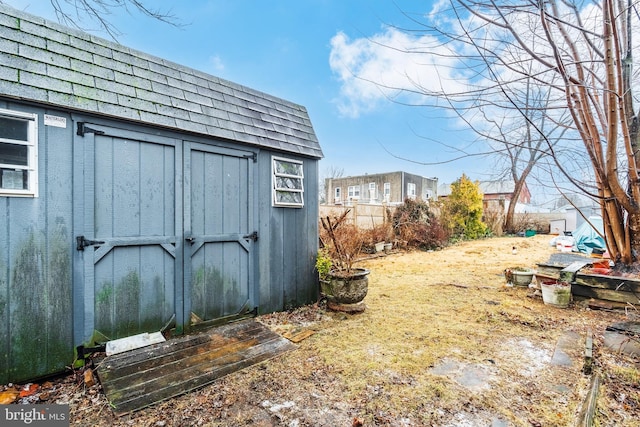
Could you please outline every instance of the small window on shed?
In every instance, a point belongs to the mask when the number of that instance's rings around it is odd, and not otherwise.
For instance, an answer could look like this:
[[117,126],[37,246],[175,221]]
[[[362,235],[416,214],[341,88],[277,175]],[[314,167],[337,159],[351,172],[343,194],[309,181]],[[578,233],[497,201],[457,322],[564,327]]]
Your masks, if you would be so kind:
[[24,196],[37,197],[38,193],[37,160],[37,115],[8,110],[0,109],[0,196]]
[[273,181],[273,205],[285,207],[304,207],[303,161],[274,157],[272,159]]

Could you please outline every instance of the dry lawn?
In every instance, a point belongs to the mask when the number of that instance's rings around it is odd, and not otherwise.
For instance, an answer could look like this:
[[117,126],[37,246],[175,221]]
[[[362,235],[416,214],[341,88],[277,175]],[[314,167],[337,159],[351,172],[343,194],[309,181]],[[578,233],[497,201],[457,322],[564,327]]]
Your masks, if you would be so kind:
[[[506,267],[529,266],[545,261],[555,249],[548,247],[549,235],[527,238],[499,238],[463,243],[441,251],[400,253],[366,260],[360,263],[371,270],[366,312],[355,315],[326,312],[321,304],[288,312],[263,316],[258,319],[280,333],[312,329],[315,333],[299,343],[298,349],[267,362],[227,376],[208,387],[120,418],[115,418],[98,386],[88,388],[69,377],[52,393],[58,400],[71,402],[73,424],[97,426],[239,426],[244,425],[267,426],[574,426],[591,378],[582,373],[581,353],[585,334],[591,329],[595,338],[596,371],[604,376],[599,396],[596,426],[640,426],[640,394],[638,360],[609,351],[601,345],[604,328],[611,323],[631,318],[623,312],[591,311],[576,303],[566,310],[545,306],[531,289],[506,287],[502,272]],[[574,337],[572,365],[558,366],[550,363],[559,339],[564,336]],[[517,255],[512,254],[512,245],[518,247]]]

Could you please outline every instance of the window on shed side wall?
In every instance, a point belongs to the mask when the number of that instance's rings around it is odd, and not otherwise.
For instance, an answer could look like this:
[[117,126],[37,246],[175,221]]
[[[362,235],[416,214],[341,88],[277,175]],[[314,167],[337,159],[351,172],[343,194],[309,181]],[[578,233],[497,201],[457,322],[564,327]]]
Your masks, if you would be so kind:
[[273,205],[283,207],[304,207],[303,162],[286,158],[272,157],[273,185]]
[[0,109],[0,196],[19,196],[38,197],[37,155],[37,115],[9,110]]

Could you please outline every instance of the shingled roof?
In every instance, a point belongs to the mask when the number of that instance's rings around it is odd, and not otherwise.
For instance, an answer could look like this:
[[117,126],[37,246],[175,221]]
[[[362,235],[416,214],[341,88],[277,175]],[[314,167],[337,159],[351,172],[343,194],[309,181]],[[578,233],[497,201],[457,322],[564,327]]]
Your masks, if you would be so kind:
[[65,107],[71,109],[171,128],[317,158],[322,157],[322,152],[307,112],[303,106],[120,45],[17,10],[0,3],[0,96]]

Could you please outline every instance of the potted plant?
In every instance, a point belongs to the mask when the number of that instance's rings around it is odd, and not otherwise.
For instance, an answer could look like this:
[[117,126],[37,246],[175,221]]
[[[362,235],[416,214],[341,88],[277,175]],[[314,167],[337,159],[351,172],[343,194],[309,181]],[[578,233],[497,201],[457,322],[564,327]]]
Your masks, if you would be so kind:
[[363,301],[368,291],[368,280],[369,270],[362,268],[356,268],[354,265],[362,251],[364,240],[363,234],[356,226],[345,222],[349,209],[340,216],[332,220],[329,216],[321,218],[322,227],[320,240],[323,247],[319,250],[316,262],[316,268],[319,274],[322,294],[326,297],[328,307],[333,310],[349,312],[362,312],[365,308]]
[[521,267],[512,267],[514,268],[509,268],[504,271],[505,278],[508,284],[515,286],[524,287],[528,287],[532,280],[535,273],[533,269]]

